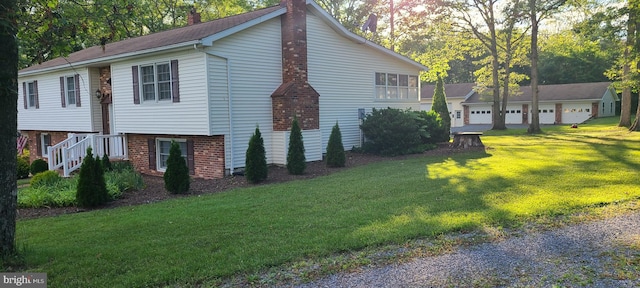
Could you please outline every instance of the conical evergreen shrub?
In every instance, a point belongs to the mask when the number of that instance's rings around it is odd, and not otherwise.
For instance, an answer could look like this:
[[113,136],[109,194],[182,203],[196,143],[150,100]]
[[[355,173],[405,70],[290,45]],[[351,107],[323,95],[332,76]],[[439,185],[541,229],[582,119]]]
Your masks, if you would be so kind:
[[289,173],[293,175],[302,175],[306,168],[306,164],[305,151],[302,137],[302,133],[298,123],[297,119],[294,118],[292,125],[288,150],[287,159],[287,168]]
[[246,152],[245,163],[245,176],[247,180],[252,183],[257,183],[262,181],[266,179],[268,174],[268,169],[266,159],[266,154],[264,145],[264,141],[262,137],[258,126],[256,129],[254,133],[250,139],[248,148]]
[[340,130],[339,126],[337,121],[333,128],[328,141],[326,154],[327,162],[328,167],[345,167],[345,153]]
[[76,201],[79,206],[84,207],[95,207],[105,203],[109,200],[108,190],[107,190],[101,163],[94,158],[92,152],[92,148],[88,147],[85,158],[83,160],[80,170],[76,193]]
[[176,141],[172,141],[167,162],[167,167],[163,177],[166,190],[174,194],[180,194],[185,193],[189,190],[190,184],[189,170],[185,160],[182,156],[180,146]]
[[450,137],[451,119],[448,109],[446,97],[444,90],[443,80],[439,74],[438,76],[432,102],[432,110],[438,113],[442,119],[443,127],[443,135],[435,135],[434,138],[440,140],[441,142],[445,142],[449,141]]
[[102,158],[101,160],[104,171],[111,171],[113,169],[109,158],[107,154],[105,153]]

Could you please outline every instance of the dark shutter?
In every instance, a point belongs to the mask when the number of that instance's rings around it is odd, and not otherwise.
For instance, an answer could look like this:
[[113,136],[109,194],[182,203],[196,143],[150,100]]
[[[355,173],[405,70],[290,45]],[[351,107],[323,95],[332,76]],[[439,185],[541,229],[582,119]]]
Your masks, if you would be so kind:
[[140,104],[140,98],[139,81],[138,70],[138,66],[132,66],[132,70],[133,90],[133,100],[134,104]]
[[24,109],[28,109],[27,90],[26,92],[27,87],[26,82],[23,82],[23,95],[24,105]]
[[38,156],[42,156],[41,141],[41,133],[37,133],[36,132],[34,141],[35,143],[36,155]]
[[179,87],[178,65],[178,60],[171,60],[171,72],[172,96],[173,102],[180,102]]
[[33,83],[34,89],[35,107],[37,109],[39,109],[39,98],[38,89],[37,80],[34,80]]
[[148,141],[149,161],[149,169],[154,170],[156,170],[156,152],[155,139],[153,138],[149,138]]
[[60,77],[60,85],[61,101],[61,105],[63,108],[66,107],[66,101],[64,85],[65,87],[65,81],[64,77]]
[[194,141],[192,140],[187,140],[186,145],[187,143],[187,163],[189,171],[189,174],[193,175],[194,173],[195,175],[195,170],[194,151]]
[[75,86],[76,107],[81,107],[80,87],[79,82],[79,74],[75,74],[74,76]]

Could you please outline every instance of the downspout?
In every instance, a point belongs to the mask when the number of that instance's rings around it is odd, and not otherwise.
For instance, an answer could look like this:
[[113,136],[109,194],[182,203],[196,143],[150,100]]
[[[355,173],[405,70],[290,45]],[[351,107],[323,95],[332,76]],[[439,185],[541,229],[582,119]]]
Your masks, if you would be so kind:
[[234,164],[234,148],[233,141],[234,137],[233,116],[232,93],[231,87],[230,68],[230,60],[226,57],[225,57],[206,51],[205,53],[212,56],[219,58],[224,59],[226,63],[227,89],[228,107],[229,132],[229,162],[230,164],[229,169],[229,173],[233,174],[235,169]]

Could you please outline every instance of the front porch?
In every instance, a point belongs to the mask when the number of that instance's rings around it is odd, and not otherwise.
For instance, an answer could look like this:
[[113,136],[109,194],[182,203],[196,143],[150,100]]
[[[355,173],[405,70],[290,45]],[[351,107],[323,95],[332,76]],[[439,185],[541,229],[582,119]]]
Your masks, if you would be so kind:
[[47,153],[46,157],[49,166],[49,170],[53,170],[62,169],[63,177],[69,177],[72,172],[79,169],[83,160],[86,156],[87,147],[92,147],[92,155],[100,157],[107,155],[109,159],[118,160],[123,160],[128,159],[128,153],[126,135],[120,135],[83,134],[69,133],[67,139],[53,146],[47,147]]

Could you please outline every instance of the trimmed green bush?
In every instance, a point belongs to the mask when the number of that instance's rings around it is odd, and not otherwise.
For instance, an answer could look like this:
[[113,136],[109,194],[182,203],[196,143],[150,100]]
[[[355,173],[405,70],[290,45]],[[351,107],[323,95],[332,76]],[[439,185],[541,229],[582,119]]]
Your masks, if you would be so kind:
[[326,154],[327,164],[328,167],[344,167],[346,159],[345,158],[345,153],[340,130],[339,126],[337,121],[333,128],[328,141]]
[[442,135],[434,135],[434,139],[437,139],[441,142],[449,142],[450,138],[451,118],[448,109],[442,76],[438,75],[434,92],[432,103],[432,110],[438,113],[442,120]]
[[17,178],[20,179],[24,179],[29,177],[30,167],[28,157],[21,156],[17,156]]
[[36,175],[37,174],[48,170],[48,163],[42,159],[37,159],[33,161],[30,166],[30,171],[32,175]]
[[104,154],[101,160],[101,161],[104,171],[111,171],[113,168],[111,163],[107,154]]
[[426,145],[422,140],[430,137],[430,133],[418,114],[409,110],[405,111],[393,108],[379,109],[374,108],[371,114],[367,115],[364,119],[361,128],[365,136],[366,140],[362,147],[364,152],[377,155],[392,156],[408,154],[420,153],[428,149],[430,145]]
[[93,156],[91,147],[89,147],[85,157],[83,160],[80,170],[76,193],[76,200],[78,205],[84,207],[95,207],[105,203],[110,199],[108,192],[101,163],[94,158]]
[[426,131],[428,131],[428,136],[425,137],[424,133],[420,140],[424,143],[434,144],[449,141],[449,130],[445,126],[441,117],[436,111],[431,110],[429,111],[415,111],[418,118],[419,124],[421,127],[425,127]]
[[287,158],[287,168],[289,173],[293,175],[302,175],[306,168],[306,164],[305,151],[303,141],[302,133],[298,123],[297,119],[293,119],[289,143]]
[[163,177],[164,179],[165,189],[171,193],[176,194],[180,194],[185,193],[189,190],[190,184],[189,170],[185,160],[182,156],[180,146],[176,141],[172,141],[167,162],[167,167]]
[[43,172],[39,173],[32,177],[30,181],[30,186],[32,187],[51,186],[55,184],[62,179],[59,174],[55,171],[48,170]]
[[246,152],[245,163],[245,176],[247,180],[252,183],[257,183],[262,181],[266,179],[268,174],[268,168],[266,160],[266,154],[264,146],[264,141],[262,137],[258,126],[249,141],[248,147]]

